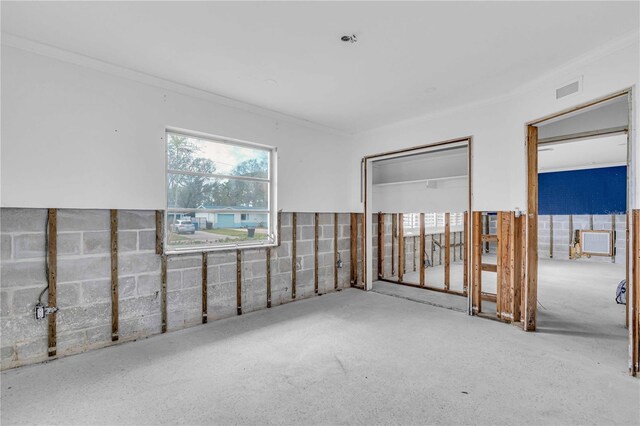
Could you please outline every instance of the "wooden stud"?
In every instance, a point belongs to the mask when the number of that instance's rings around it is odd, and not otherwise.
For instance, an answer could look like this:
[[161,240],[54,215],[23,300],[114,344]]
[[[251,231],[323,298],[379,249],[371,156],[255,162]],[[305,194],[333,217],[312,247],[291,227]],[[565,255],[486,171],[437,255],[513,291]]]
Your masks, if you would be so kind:
[[202,323],[206,325],[208,318],[208,302],[207,298],[208,282],[208,253],[203,251],[202,256]]
[[420,261],[419,270],[419,274],[420,286],[425,287],[425,263],[424,254],[426,249],[425,244],[425,214],[420,212],[420,227],[419,225],[420,233],[420,253],[419,257]]
[[242,252],[239,248],[236,251],[236,281],[237,287],[236,285],[237,295],[236,293],[237,299],[237,315],[242,315]]
[[498,318],[509,321],[513,320],[515,285],[515,212],[498,212],[497,221],[498,242],[497,253],[497,288],[496,313]]
[[[57,307],[57,209],[48,209],[48,215],[47,238],[48,244],[47,261],[48,299],[48,307]],[[48,315],[48,357],[54,357],[57,353],[57,313],[54,312]]]
[[163,254],[161,257],[161,329],[162,333],[167,333],[167,255]]
[[456,251],[457,246],[456,242],[457,232],[453,232],[452,237],[453,235],[453,242],[452,247],[454,248],[453,251],[453,262],[455,263],[457,260],[456,255],[457,257],[457,249]]
[[112,342],[118,341],[119,337],[119,319],[118,314],[119,310],[118,305],[119,298],[118,277],[118,210],[112,209],[110,212],[110,221],[111,253],[111,324],[112,328],[111,337]]
[[405,269],[405,252],[404,229],[404,217],[403,213],[399,213],[398,216],[398,279],[401,283],[403,280]]
[[378,214],[378,279],[383,278],[384,276],[384,268],[385,246],[385,217],[384,213],[380,212]]
[[396,275],[395,260],[395,248],[397,236],[397,214],[393,213],[395,214],[390,215],[392,216],[392,230],[391,253],[391,275],[394,276]]
[[444,270],[445,274],[444,281],[444,286],[446,290],[450,290],[450,272],[451,254],[451,250],[450,243],[451,245],[450,218],[450,213],[446,211],[445,216],[445,232],[444,236],[445,240],[445,266]]
[[271,295],[271,248],[267,246],[265,255],[266,259],[266,276],[267,304],[267,308],[271,308],[272,304]]
[[334,289],[338,290],[338,275],[339,247],[338,243],[339,227],[339,218],[338,213],[334,213],[334,236],[333,240],[334,248]]
[[[362,285],[365,290],[366,288],[366,218],[364,213],[360,215],[362,224],[361,227],[362,232],[361,233],[361,275]],[[366,194],[366,189],[365,192]]]
[[550,243],[549,252],[549,258],[553,258],[554,244],[554,230],[553,215],[550,215],[549,224],[550,222],[549,239]]
[[513,303],[512,307],[513,321],[516,322],[521,322],[522,296],[522,289],[525,279],[525,265],[526,235],[525,216],[522,215],[516,218],[514,214],[514,257],[513,262],[514,266],[513,277],[513,284],[514,284],[512,297]]
[[640,210],[634,209],[632,212],[632,227],[631,231],[632,251],[631,280],[627,284],[627,293],[629,294],[630,308],[629,306],[630,316],[629,332],[630,340],[630,353],[631,357],[630,364],[630,374],[635,376],[640,369],[640,294],[638,293],[640,289]]
[[477,211],[472,213],[472,245],[473,249],[472,254],[472,313],[477,314],[482,312],[481,307],[481,297],[482,269],[481,271],[483,246],[482,245],[482,212]]
[[412,238],[412,253],[413,269],[414,273],[417,269],[416,254],[417,251],[416,248],[416,238],[415,234]]
[[350,272],[351,270],[350,278],[350,282],[352,287],[357,284],[358,274],[357,262],[358,262],[357,250],[358,238],[357,240],[358,226],[357,213],[351,213],[350,218],[350,253],[351,257]]
[[319,282],[318,261],[318,256],[319,234],[319,214],[315,212],[314,219],[314,293],[317,294],[319,293]]
[[464,211],[464,226],[462,242],[463,254],[463,293],[467,294],[468,290],[468,244],[467,242],[469,237],[468,228],[469,228],[468,223],[468,212]]
[[163,212],[160,210],[156,210],[155,214],[156,224],[156,254],[163,254],[163,237],[164,233],[163,229]]
[[537,248],[538,246],[538,223],[538,164],[537,149],[538,129],[534,126],[528,126],[527,132],[528,168],[528,208],[527,213],[527,266],[525,286],[524,305],[523,313],[524,317],[524,329],[527,331],[535,331],[536,327],[537,306],[538,258]]
[[292,299],[296,299],[296,291],[297,269],[297,216],[296,212],[292,212],[292,260],[291,281],[292,295]]
[[280,211],[278,211],[277,216],[277,246],[279,247],[281,244],[281,222],[282,224],[281,218],[282,212]]

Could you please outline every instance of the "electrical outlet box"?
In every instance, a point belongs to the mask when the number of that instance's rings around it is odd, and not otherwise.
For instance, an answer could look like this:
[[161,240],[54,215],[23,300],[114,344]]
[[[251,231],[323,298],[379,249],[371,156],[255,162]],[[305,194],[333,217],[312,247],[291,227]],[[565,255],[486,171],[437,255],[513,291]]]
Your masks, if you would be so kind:
[[45,318],[46,314],[45,310],[45,306],[39,303],[35,306],[35,319],[37,320],[41,320]]

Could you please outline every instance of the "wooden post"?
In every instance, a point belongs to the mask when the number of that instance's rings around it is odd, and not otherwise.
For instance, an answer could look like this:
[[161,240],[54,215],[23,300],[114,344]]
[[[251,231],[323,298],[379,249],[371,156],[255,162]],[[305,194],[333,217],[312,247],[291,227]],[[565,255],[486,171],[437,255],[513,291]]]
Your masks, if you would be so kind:
[[461,240],[463,251],[462,253],[463,257],[463,293],[466,295],[468,292],[468,242],[469,237],[468,228],[469,230],[468,221],[468,212],[464,212],[463,238]]
[[404,227],[403,223],[404,216],[401,212],[398,216],[398,281],[403,283],[403,278],[405,270],[405,250],[404,231]]
[[334,289],[338,290],[338,272],[339,248],[338,244],[339,228],[339,220],[338,213],[334,213],[334,242],[333,240],[334,248]]
[[206,325],[208,318],[208,302],[207,298],[208,282],[208,253],[203,251],[202,256],[202,323]]
[[115,342],[119,340],[119,333],[118,329],[119,324],[118,311],[119,313],[118,304],[119,299],[118,276],[118,211],[114,209],[110,209],[110,217],[111,257],[111,325],[112,327],[111,340]]
[[497,234],[498,238],[497,257],[497,282],[498,286],[496,294],[496,311],[498,318],[505,320],[512,321],[515,301],[515,259],[516,255],[515,250],[515,216],[514,212],[498,212],[497,221]]
[[420,224],[419,228],[420,230],[420,251],[419,260],[420,258],[419,272],[420,286],[425,287],[425,262],[424,255],[426,247],[425,246],[425,214],[420,212]]
[[236,251],[236,264],[237,268],[236,272],[237,294],[237,315],[242,315],[242,252],[239,248]]
[[318,261],[318,256],[319,234],[319,214],[315,212],[314,219],[314,293],[317,294],[319,293],[319,282]]
[[472,217],[473,221],[472,226],[472,245],[473,249],[472,256],[472,314],[482,313],[481,306],[482,299],[481,297],[482,285],[482,272],[481,268],[482,262],[482,254],[483,250],[482,239],[483,226],[482,221],[482,212],[477,211],[472,213]]
[[[47,264],[48,296],[48,307],[57,307],[57,209],[48,209],[47,230],[48,251],[46,260]],[[57,313],[54,312],[48,315],[48,357],[54,357],[57,353]]]
[[537,254],[538,240],[538,172],[537,149],[538,129],[534,126],[528,126],[528,141],[527,145],[528,155],[528,203],[527,226],[527,276],[524,299],[525,303],[523,312],[524,316],[524,328],[527,332],[536,330],[537,299],[538,252]]
[[393,213],[395,214],[392,214],[392,230],[391,253],[391,276],[395,276],[396,272],[395,263],[395,248],[397,236],[397,214]]
[[297,255],[296,251],[297,237],[297,216],[296,212],[292,212],[292,260],[291,281],[292,295],[292,299],[296,299],[296,290],[297,268]]
[[380,212],[378,214],[378,279],[384,278],[384,268],[385,246],[385,220],[384,213]]
[[267,289],[266,287],[267,293],[267,308],[271,308],[272,304],[271,295],[271,248],[267,246],[265,255],[266,259],[266,283]]
[[445,216],[445,232],[444,236],[445,240],[445,268],[444,286],[445,290],[450,290],[450,272],[451,254],[450,241],[451,237],[450,226],[450,213],[446,211]]
[[514,236],[513,241],[514,245],[513,274],[513,284],[512,305],[513,321],[517,322],[521,321],[522,290],[526,277],[525,274],[525,263],[526,235],[525,216],[522,215],[516,218],[514,213],[514,224],[513,228]]
[[357,283],[357,278],[358,273],[357,264],[358,260],[357,251],[358,238],[357,240],[358,225],[357,214],[355,213],[351,213],[350,218],[350,248],[351,262],[350,268],[351,272],[350,277],[351,286],[355,286]]
[[161,257],[161,329],[162,333],[167,333],[167,255],[163,254]]
[[163,212],[160,210],[156,210],[155,214],[156,220],[156,254],[162,254],[163,252]]

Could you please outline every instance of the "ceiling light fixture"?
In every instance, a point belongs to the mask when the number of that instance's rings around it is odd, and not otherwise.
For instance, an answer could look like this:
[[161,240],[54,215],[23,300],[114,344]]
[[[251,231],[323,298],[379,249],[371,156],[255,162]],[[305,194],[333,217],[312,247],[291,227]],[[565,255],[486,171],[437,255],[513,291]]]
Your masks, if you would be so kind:
[[345,42],[356,43],[357,41],[357,36],[354,34],[350,35],[344,35],[341,37],[341,41]]

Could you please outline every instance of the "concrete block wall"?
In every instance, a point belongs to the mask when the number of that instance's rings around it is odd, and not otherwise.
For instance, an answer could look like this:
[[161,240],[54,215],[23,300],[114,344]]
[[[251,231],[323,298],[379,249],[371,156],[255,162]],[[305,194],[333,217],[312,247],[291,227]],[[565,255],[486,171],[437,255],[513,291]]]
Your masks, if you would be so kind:
[[[550,258],[551,233],[551,218],[553,218],[553,258],[563,260],[569,259],[569,246],[571,239],[570,221],[568,215],[539,215],[538,222],[538,250],[539,258],[544,259]],[[593,230],[616,230],[616,235],[615,244],[616,250],[615,263],[625,263],[626,259],[626,215],[615,215],[615,219],[610,215],[593,215]],[[587,230],[591,229],[591,224],[590,215],[573,215],[573,230]],[[597,262],[612,262],[612,258],[603,256],[592,256],[589,258],[583,257],[576,261]]]
[[[57,347],[58,357],[111,345],[110,214],[108,210],[58,210],[58,268],[57,295],[59,311],[57,315]],[[34,308],[40,293],[47,285],[45,264],[47,211],[43,209],[4,209],[0,210],[0,303],[1,369],[47,360],[47,320],[34,320]],[[161,333],[161,256],[155,253],[155,211],[135,211],[119,210],[118,216],[119,329],[120,343]],[[202,253],[167,256],[167,329],[171,331],[202,324]],[[208,252],[207,284],[208,314],[209,321],[236,315],[236,250]],[[242,250],[242,307],[244,313],[266,308],[266,248]],[[271,248],[272,306],[292,301],[291,292],[291,213],[281,213],[281,246]],[[298,213],[297,260],[297,300],[314,295],[314,213]],[[333,291],[333,214],[319,214],[319,293]],[[339,233],[338,248],[345,267],[338,270],[338,288],[349,287],[350,233],[349,214],[339,214]],[[41,300],[47,304],[46,291]]]

